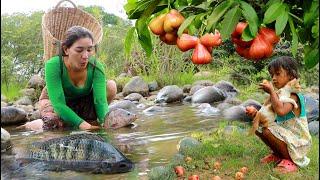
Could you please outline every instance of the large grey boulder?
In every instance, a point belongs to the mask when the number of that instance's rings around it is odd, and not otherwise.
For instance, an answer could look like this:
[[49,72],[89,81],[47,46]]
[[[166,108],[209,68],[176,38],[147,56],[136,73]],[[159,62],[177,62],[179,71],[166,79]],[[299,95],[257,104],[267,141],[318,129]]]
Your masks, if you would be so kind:
[[138,93],[142,95],[143,96],[148,96],[149,92],[149,88],[147,83],[140,77],[139,76],[135,76],[125,85],[122,91],[124,96],[126,96],[132,93]]
[[148,82],[148,87],[150,92],[155,91],[157,91],[159,88],[157,81],[153,81],[149,83]]
[[3,125],[12,124],[16,124],[27,121],[26,116],[27,116],[26,112],[22,109],[11,106],[7,106],[9,107],[1,107],[1,124]]
[[138,101],[142,98],[144,97],[140,94],[138,93],[132,93],[128,95],[124,98],[124,100],[137,101]]
[[32,105],[32,101],[28,96],[24,96],[20,98],[13,104],[20,105]]
[[45,85],[45,82],[43,78],[39,75],[33,75],[28,82],[27,85],[28,88],[32,88],[36,89],[38,88],[42,89]]
[[225,100],[227,96],[225,92],[222,91],[216,87],[212,86],[207,86],[209,87],[205,87],[195,92],[192,97],[192,103],[212,103],[221,101]]
[[207,86],[199,85],[195,85],[193,86],[192,86],[189,92],[190,97],[191,96],[197,91]]
[[307,116],[308,122],[317,121],[319,121],[319,101],[311,97],[312,96],[305,95],[305,103]]
[[319,121],[313,121],[309,123],[308,126],[310,134],[315,135],[319,134]]
[[128,100],[119,100],[121,101],[114,102],[109,105],[109,107],[110,111],[111,111],[118,108],[123,109],[130,111],[135,111],[137,109],[135,104],[132,101]]
[[7,150],[11,147],[10,139],[10,135],[9,132],[2,128],[1,129],[1,152],[5,152]]
[[214,86],[223,91],[227,93],[226,94],[229,96],[227,97],[235,97],[237,94],[238,96],[239,90],[234,87],[233,84],[227,81],[222,80],[218,82],[214,85]]
[[181,101],[183,97],[183,90],[176,85],[170,85],[162,88],[157,95],[156,100],[155,98],[155,103],[169,103],[179,101]]

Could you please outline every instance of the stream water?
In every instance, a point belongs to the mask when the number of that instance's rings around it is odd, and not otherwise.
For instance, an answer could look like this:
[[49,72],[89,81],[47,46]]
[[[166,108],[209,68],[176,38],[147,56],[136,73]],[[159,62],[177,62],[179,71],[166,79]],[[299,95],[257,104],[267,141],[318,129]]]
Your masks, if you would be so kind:
[[[199,112],[199,108],[190,104],[172,104],[163,106],[163,111],[145,114],[142,110],[138,111],[138,118],[135,122],[136,126],[109,131],[101,129],[99,133],[106,134],[112,138],[111,143],[119,147],[125,155],[135,163],[135,169],[134,173],[112,174],[95,174],[71,171],[56,172],[52,171],[44,171],[39,167],[28,166],[24,167],[23,171],[11,171],[10,169],[2,167],[1,175],[1,179],[10,179],[14,178],[19,179],[88,179],[96,180],[101,179],[147,179],[147,173],[154,167],[167,164],[170,160],[177,152],[177,145],[180,139],[186,136],[189,136],[192,131],[207,131],[218,126],[219,121],[222,119],[220,113],[210,115]],[[51,138],[64,136],[69,134],[73,131],[48,131],[40,133],[36,133],[32,131],[15,131],[13,127],[4,127],[11,133],[12,150],[12,154],[2,154],[2,158],[1,166],[11,167],[15,162],[15,158],[22,156],[25,152],[27,146],[33,142]],[[131,148],[122,150],[120,147],[125,144]]]

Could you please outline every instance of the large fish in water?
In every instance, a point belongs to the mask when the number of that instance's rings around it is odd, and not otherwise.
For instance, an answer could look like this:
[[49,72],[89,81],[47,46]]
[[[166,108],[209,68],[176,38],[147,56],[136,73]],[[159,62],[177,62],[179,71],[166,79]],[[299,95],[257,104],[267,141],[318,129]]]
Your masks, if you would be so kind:
[[26,157],[20,158],[21,162],[26,163],[40,163],[42,168],[46,170],[60,171],[71,170],[83,172],[100,173],[110,174],[115,173],[122,173],[131,171],[134,167],[134,164],[128,159],[117,149],[109,143],[105,142],[103,138],[94,134],[76,134],[63,137],[51,139],[44,142],[36,142],[31,145],[28,150],[28,156]]

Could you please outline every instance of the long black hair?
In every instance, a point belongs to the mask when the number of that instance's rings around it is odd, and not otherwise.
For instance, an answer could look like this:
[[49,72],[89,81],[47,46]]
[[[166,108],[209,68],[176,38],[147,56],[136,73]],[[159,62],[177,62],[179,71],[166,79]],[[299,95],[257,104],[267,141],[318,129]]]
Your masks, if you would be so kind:
[[93,43],[93,36],[91,31],[81,26],[73,26],[67,30],[65,36],[65,40],[63,41],[61,46],[62,50],[62,56],[66,56],[66,55],[64,51],[65,48],[69,48],[78,40],[82,38],[90,38],[92,41]]
[[271,75],[272,75],[276,72],[280,70],[280,68],[282,68],[287,71],[288,75],[289,75],[294,78],[298,79],[299,78],[298,67],[297,63],[292,57],[288,56],[281,56],[272,60],[268,65],[268,70]]

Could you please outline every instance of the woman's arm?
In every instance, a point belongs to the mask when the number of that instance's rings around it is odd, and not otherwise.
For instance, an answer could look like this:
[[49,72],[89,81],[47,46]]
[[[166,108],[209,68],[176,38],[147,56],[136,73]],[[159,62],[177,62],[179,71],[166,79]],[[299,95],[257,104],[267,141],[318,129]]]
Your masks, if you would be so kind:
[[98,121],[100,125],[104,124],[105,117],[106,115],[109,111],[109,109],[107,101],[107,94],[106,83],[105,70],[103,66],[100,62],[97,61],[96,64],[96,70],[94,71],[93,84],[93,93],[94,103],[96,111],[96,113],[98,117]]
[[52,104],[54,111],[60,116],[63,121],[73,126],[74,127],[79,127],[79,126],[84,120],[77,115],[73,110],[66,105],[65,95],[64,94],[62,86],[61,72],[60,67],[60,63],[59,59],[53,59],[46,62],[45,67],[45,79],[49,98]]

